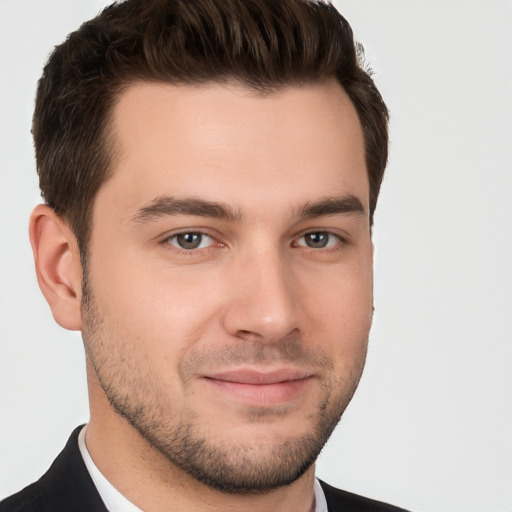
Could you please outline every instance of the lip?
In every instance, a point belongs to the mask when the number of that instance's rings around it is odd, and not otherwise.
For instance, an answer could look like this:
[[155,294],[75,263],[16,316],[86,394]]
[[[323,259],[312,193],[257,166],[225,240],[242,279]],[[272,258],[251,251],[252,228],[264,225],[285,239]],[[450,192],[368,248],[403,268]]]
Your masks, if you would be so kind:
[[282,404],[290,401],[301,395],[311,383],[314,377],[313,373],[305,370],[281,369],[268,372],[263,372],[251,369],[244,369],[221,372],[204,376],[205,382],[219,392],[246,404],[254,406],[266,406]]

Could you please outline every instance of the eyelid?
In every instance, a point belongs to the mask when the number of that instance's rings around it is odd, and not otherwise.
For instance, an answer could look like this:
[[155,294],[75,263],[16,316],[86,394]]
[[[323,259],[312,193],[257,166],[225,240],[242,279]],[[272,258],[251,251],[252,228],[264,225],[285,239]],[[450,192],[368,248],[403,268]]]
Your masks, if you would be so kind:
[[[292,243],[297,246],[302,247],[316,251],[323,250],[331,250],[339,248],[339,247],[348,243],[348,237],[341,234],[332,229],[321,228],[319,229],[308,229],[304,231],[298,236],[294,239]],[[299,245],[298,241],[302,239],[306,236],[310,234],[314,234],[319,233],[326,234],[336,239],[338,243],[325,247],[317,248],[311,247],[304,243]]]
[[[203,249],[212,245],[215,241],[213,238],[206,234],[197,232],[187,232],[183,233],[174,235],[167,239],[168,243],[178,248],[178,249],[191,250],[189,251]],[[198,247],[180,247],[178,241],[181,235],[193,235],[198,238]],[[176,246],[174,243],[172,242],[176,242]]]
[[[161,238],[159,243],[167,249],[190,255],[200,253],[207,250],[211,247],[216,245],[221,246],[225,245],[218,240],[218,236],[213,235],[208,229],[202,228],[182,228],[167,234]],[[182,234],[198,234],[208,238],[212,241],[205,247],[201,247],[189,249],[183,248],[169,242],[172,240]]]
[[182,234],[190,233],[199,234],[206,236],[218,241],[219,235],[212,233],[211,229],[203,227],[185,227],[183,228],[177,228],[169,231],[163,234],[158,237],[161,242],[165,242],[165,241]]

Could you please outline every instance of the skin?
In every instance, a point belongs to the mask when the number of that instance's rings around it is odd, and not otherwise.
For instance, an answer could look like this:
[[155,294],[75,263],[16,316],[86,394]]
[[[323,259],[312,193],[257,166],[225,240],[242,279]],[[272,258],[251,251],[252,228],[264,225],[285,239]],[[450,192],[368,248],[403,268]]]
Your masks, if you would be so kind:
[[[86,350],[91,416],[85,441],[96,465],[118,490],[145,511],[174,510],[312,510],[315,457],[353,395],[363,369],[372,314],[372,252],[368,208],[369,189],[361,128],[355,109],[341,87],[333,81],[309,86],[285,88],[265,96],[235,84],[185,86],[139,83],[122,92],[111,119],[117,145],[113,176],[100,188],[95,203],[85,291],[76,240],[64,221],[43,204],[33,211],[30,230],[39,282],[57,320],[63,327],[82,330]],[[200,441],[211,459],[227,473],[246,482],[229,489],[192,474],[182,453],[184,444]],[[257,483],[256,475],[270,475],[269,481]],[[208,471],[208,457],[199,464]],[[298,469],[296,460],[307,461]]]

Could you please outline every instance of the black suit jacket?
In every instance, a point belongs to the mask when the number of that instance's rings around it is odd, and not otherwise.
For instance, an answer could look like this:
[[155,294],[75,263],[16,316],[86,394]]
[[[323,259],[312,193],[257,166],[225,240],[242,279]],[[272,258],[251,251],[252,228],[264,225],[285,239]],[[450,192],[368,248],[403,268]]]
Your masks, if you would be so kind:
[[[78,427],[72,434],[65,447],[45,474],[36,482],[0,502],[0,512],[108,512],[90,476],[80,453],[78,445],[78,435],[82,427]],[[334,488],[321,482],[325,494],[329,512],[406,512],[401,509],[395,507]]]

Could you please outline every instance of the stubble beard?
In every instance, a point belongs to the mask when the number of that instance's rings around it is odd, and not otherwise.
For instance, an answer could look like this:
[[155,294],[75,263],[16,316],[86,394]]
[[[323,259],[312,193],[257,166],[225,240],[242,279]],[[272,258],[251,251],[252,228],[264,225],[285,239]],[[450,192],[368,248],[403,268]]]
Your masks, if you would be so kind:
[[[366,350],[342,382],[327,382],[323,383],[324,395],[316,413],[316,420],[307,434],[276,441],[273,446],[239,442],[234,439],[223,441],[215,440],[204,433],[204,422],[191,410],[171,412],[168,406],[170,400],[159,393],[158,382],[149,370],[145,375],[140,372],[145,363],[131,356],[129,344],[116,340],[100,313],[84,271],[82,310],[84,343],[87,357],[112,408],[130,424],[149,444],[160,452],[170,463],[198,481],[221,492],[240,495],[253,494],[262,494],[292,483],[302,476],[316,460],[340,419],[356,390],[364,366]],[[323,362],[318,361],[319,356],[312,351],[306,351],[299,340],[290,340],[282,352],[300,352],[301,358],[316,359],[316,364],[333,365],[326,356]],[[263,357],[261,348],[252,345],[243,356],[239,351],[238,359],[253,360]],[[117,343],[105,344],[106,339],[114,339]]]

